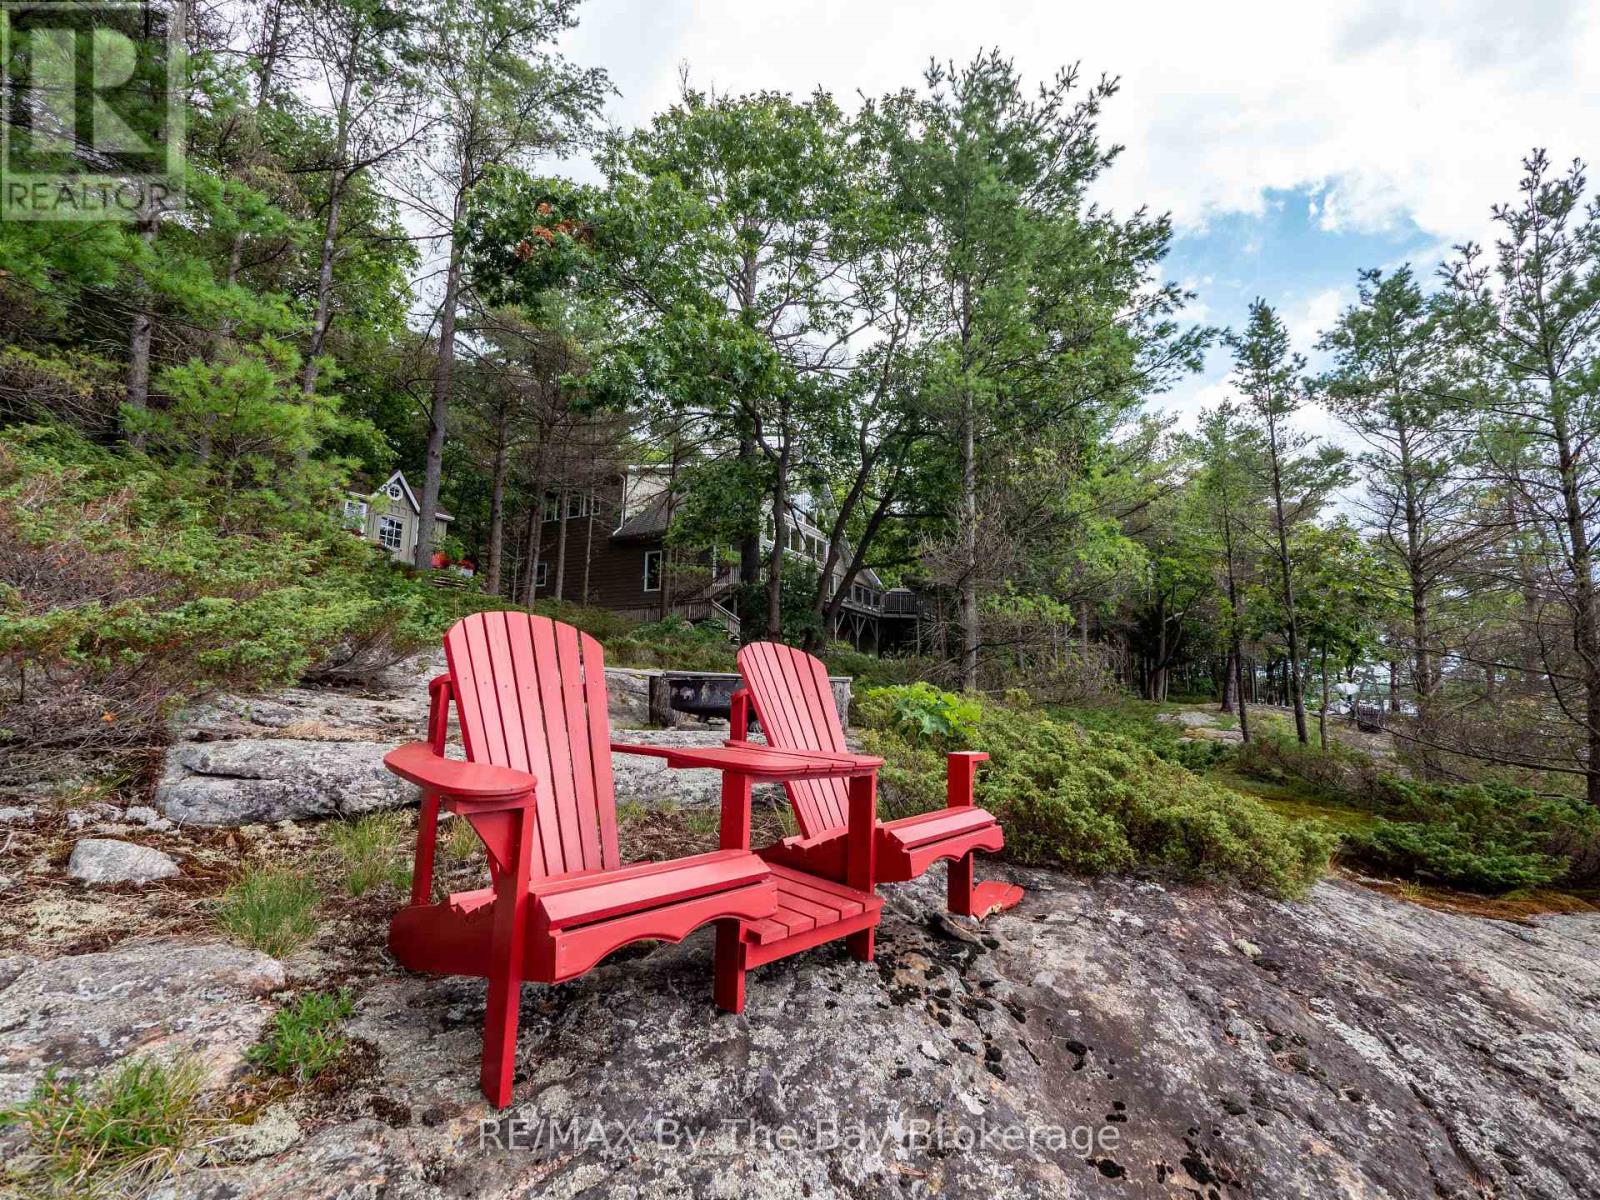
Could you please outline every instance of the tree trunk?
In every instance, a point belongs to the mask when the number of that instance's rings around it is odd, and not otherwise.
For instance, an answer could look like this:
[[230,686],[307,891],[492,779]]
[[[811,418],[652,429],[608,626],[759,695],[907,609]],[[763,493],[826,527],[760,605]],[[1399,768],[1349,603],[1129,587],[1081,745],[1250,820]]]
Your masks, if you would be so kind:
[[[755,590],[761,579],[762,567],[759,521],[756,528],[739,541],[739,596],[745,600],[744,610],[738,613],[741,620],[741,629],[755,630],[758,624],[755,619],[754,602]],[[757,454],[754,439],[742,436],[739,443],[739,458],[748,471],[753,467]]]
[[[152,300],[147,282],[141,270],[135,277],[136,305],[130,322],[125,404],[142,415],[148,408],[153,324]],[[139,216],[138,236],[146,250],[154,244],[160,213],[151,210],[148,203]],[[143,450],[148,442],[144,432],[135,430],[127,439],[134,449]]]
[[564,599],[564,590],[568,535],[568,493],[564,490],[557,494],[557,520],[558,524],[555,575],[552,593],[554,599],[559,602]]
[[[859,544],[855,546],[850,561],[818,617],[816,628],[808,633],[808,639],[824,639],[838,626],[839,616],[853,583],[864,566],[867,549],[873,542],[887,517],[892,501],[892,493],[886,489],[871,513]],[[842,524],[835,528],[835,538],[842,541]],[[822,645],[808,645],[807,649],[814,653],[820,651]],[[834,551],[830,549],[829,564],[834,561]]]
[[[437,512],[442,475],[442,456],[447,432],[454,351],[454,338],[463,268],[461,246],[452,231],[445,290],[441,312],[438,352],[434,373],[423,490],[420,500],[419,531],[414,562],[419,569],[425,569],[431,562],[433,527]],[[465,170],[455,200],[453,230],[459,228],[464,217],[467,192]]]
[[1594,582],[1594,553],[1580,489],[1582,472],[1563,411],[1557,408],[1554,426],[1566,526],[1570,551],[1570,571],[1572,578],[1573,639],[1585,694],[1586,754],[1586,798],[1591,805],[1600,808],[1600,610]]
[[491,488],[485,589],[489,594],[500,595],[504,532],[504,501],[509,457],[503,429],[496,443],[492,465],[492,483]]
[[335,161],[329,180],[330,191],[321,247],[315,309],[302,380],[302,394],[309,397],[315,390],[319,372],[319,362],[331,320],[331,301],[335,247],[343,196],[350,177],[345,166],[349,148],[350,116],[361,37],[359,23],[352,33],[345,64],[342,94],[338,110]]
[[[129,358],[126,388],[126,406],[142,415],[148,408],[148,401],[153,317],[146,296],[142,294],[131,320],[129,340]],[[128,442],[134,449],[143,450],[147,443],[147,436],[142,430],[136,429],[128,437]]]
[[781,432],[782,440],[775,469],[773,493],[773,513],[774,535],[768,569],[766,615],[766,637],[772,641],[782,641],[782,568],[787,538],[786,522],[788,509],[787,480],[790,451],[786,429]]
[[523,605],[531,607],[538,595],[538,569],[541,561],[543,518],[543,481],[537,481],[533,495],[528,543],[526,574]]
[[594,528],[596,516],[594,499],[590,498],[590,510],[586,523],[583,573],[582,580],[582,594],[579,599],[579,603],[586,605],[590,602],[590,587]]
[[958,609],[961,638],[960,681],[963,691],[976,691],[978,687],[979,643],[980,635],[977,590],[977,515],[975,441],[975,406],[970,386],[964,386],[962,398],[960,459],[961,463],[960,532],[962,547],[962,569],[959,582]]
[[1327,718],[1329,698],[1329,690],[1327,670],[1327,653],[1325,648],[1320,651],[1321,695],[1321,705],[1318,722],[1320,747],[1322,751],[1326,752],[1328,748],[1327,727]]
[[1287,545],[1287,531],[1285,521],[1277,424],[1269,404],[1268,423],[1272,492],[1282,590],[1285,609],[1288,655],[1286,679],[1294,714],[1297,738],[1301,744],[1308,744],[1309,740],[1304,704],[1300,657],[1300,645],[1292,573],[1292,564]]

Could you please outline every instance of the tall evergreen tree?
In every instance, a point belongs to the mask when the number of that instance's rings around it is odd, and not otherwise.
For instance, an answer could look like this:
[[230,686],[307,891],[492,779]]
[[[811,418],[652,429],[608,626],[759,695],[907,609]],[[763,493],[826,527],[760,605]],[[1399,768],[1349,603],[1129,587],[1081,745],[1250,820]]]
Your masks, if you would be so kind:
[[1558,628],[1540,607],[1524,635],[1535,647],[1565,728],[1548,768],[1583,775],[1589,803],[1600,807],[1600,587],[1596,528],[1600,520],[1600,197],[1587,198],[1588,182],[1581,162],[1559,173],[1542,150],[1527,158],[1518,200],[1493,209],[1498,235],[1492,256],[1473,244],[1465,245],[1444,269],[1456,330],[1486,353],[1490,365],[1481,400],[1488,435],[1479,439],[1484,468],[1509,499],[1530,536],[1551,551],[1539,572],[1538,587],[1562,619]]
[[1245,330],[1225,335],[1235,361],[1233,380],[1249,406],[1263,435],[1266,456],[1262,465],[1269,512],[1263,539],[1274,562],[1286,638],[1288,691],[1299,742],[1309,742],[1304,699],[1304,666],[1294,584],[1294,562],[1290,542],[1292,527],[1315,515],[1329,494],[1347,479],[1343,453],[1333,448],[1317,446],[1314,439],[1292,428],[1290,420],[1306,399],[1304,380],[1305,359],[1291,349],[1288,332],[1280,318],[1264,300],[1253,301]]

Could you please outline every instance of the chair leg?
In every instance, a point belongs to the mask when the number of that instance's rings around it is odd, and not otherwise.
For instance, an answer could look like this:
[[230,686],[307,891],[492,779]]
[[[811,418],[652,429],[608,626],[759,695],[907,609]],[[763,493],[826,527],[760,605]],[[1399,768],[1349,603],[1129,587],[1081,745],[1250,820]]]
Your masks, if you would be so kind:
[[947,900],[949,911],[954,915],[973,916],[974,855],[970,852],[957,859],[953,859],[949,862],[947,882]]
[[485,1096],[496,1109],[509,1105],[511,1098],[529,903],[529,878],[533,816],[531,809],[525,808],[512,811],[511,856],[498,881],[488,980],[488,990],[480,1082]]
[[974,882],[974,853],[970,853],[950,862],[947,883],[947,903],[951,913],[981,920],[994,913],[1011,908],[1021,901],[1024,893],[1020,886],[998,881]]
[[[850,778],[848,786],[849,820],[847,829],[846,866],[846,882],[853,888],[869,893],[875,891],[877,830],[876,807],[876,773]],[[862,962],[872,962],[874,956],[875,926],[847,936],[846,947],[851,956]]]
[[438,812],[441,801],[436,793],[423,792],[419,814],[417,838],[412,881],[411,903],[415,905],[426,904],[431,900],[432,881],[435,852]]
[[874,960],[875,946],[875,928],[869,928],[847,936],[846,941],[846,947],[849,954],[857,960],[870,963]]
[[718,1008],[731,1013],[741,1013],[745,1006],[745,952],[740,921],[731,919],[717,921],[714,967],[714,999]]

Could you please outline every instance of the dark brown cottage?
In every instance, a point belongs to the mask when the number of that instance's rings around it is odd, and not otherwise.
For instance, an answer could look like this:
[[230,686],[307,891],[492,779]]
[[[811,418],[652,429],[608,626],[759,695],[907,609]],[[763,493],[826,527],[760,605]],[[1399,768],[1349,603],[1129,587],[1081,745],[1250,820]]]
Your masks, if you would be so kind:
[[[533,568],[537,595],[589,603],[644,621],[675,615],[692,622],[717,621],[737,635],[739,622],[731,603],[741,575],[732,547],[717,555],[669,548],[664,541],[674,504],[665,470],[633,466],[608,492],[568,493],[545,498],[538,559]],[[888,589],[874,571],[859,571],[839,614],[833,636],[868,651],[909,643],[914,638],[918,604],[909,589]],[[826,557],[827,535],[797,506],[784,532],[785,552],[821,568]],[[770,553],[774,525],[769,515],[762,538],[763,554]],[[835,566],[834,586],[842,582],[843,566]]]

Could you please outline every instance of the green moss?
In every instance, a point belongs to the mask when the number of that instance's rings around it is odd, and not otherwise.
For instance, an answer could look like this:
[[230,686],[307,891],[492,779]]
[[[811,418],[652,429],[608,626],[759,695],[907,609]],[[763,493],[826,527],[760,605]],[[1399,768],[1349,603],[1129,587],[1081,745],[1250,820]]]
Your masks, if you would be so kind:
[[1368,827],[1374,822],[1374,816],[1369,812],[1331,798],[1320,789],[1298,780],[1286,781],[1263,781],[1226,768],[1207,771],[1205,776],[1218,785],[1260,800],[1279,815],[1295,820],[1316,821],[1337,832],[1345,832]]

